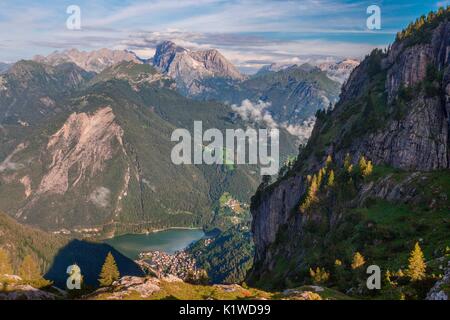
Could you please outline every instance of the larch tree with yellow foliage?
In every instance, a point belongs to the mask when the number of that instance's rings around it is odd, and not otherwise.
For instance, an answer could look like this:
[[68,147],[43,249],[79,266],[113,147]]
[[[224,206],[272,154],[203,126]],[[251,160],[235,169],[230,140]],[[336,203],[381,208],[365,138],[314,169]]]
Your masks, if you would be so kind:
[[352,270],[357,269],[361,267],[365,264],[365,260],[362,254],[358,252],[356,252],[353,257],[353,260],[351,266]]
[[310,185],[308,189],[306,197],[302,204],[300,206],[300,210],[302,213],[306,211],[311,205],[313,203],[317,201],[317,193],[319,189],[318,179],[316,175],[312,175],[314,176],[310,179]]
[[109,252],[106,258],[101,270],[99,282],[102,287],[109,286],[115,281],[119,279],[120,278],[120,274],[115,260],[111,252]]
[[365,178],[366,177],[372,174],[373,170],[373,166],[371,161],[368,161],[366,165],[364,171],[363,169],[362,174]]
[[408,267],[407,271],[407,275],[409,276],[412,281],[416,281],[424,279],[426,275],[426,262],[425,262],[423,253],[418,242],[417,241],[414,247],[414,248],[410,254]]
[[330,170],[330,172],[328,176],[327,186],[329,187],[333,187],[334,185],[335,178],[334,171],[332,170]]
[[314,270],[310,268],[310,275],[312,279],[315,284],[322,284],[328,281],[330,276],[330,273],[325,271],[324,267],[322,270],[320,267],[317,267],[316,270]]
[[10,275],[14,273],[13,270],[8,252],[5,250],[0,248],[0,275],[5,274],[6,274]]
[[19,269],[19,276],[23,279],[27,281],[31,281],[40,280],[41,278],[41,272],[38,264],[34,258],[30,255],[26,255],[23,260],[21,265]]
[[367,162],[364,156],[361,156],[360,161],[359,159],[359,164],[360,172],[363,173],[367,166]]

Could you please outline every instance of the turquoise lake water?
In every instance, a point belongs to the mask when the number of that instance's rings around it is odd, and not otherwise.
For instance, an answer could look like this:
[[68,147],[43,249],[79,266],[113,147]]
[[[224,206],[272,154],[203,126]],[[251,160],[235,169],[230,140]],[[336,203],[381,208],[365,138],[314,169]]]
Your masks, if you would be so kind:
[[202,238],[206,234],[200,229],[171,229],[147,234],[129,234],[115,237],[104,241],[126,256],[132,259],[137,259],[139,254],[140,253],[146,251],[163,251],[170,254],[174,253],[176,251],[184,249],[192,243]]

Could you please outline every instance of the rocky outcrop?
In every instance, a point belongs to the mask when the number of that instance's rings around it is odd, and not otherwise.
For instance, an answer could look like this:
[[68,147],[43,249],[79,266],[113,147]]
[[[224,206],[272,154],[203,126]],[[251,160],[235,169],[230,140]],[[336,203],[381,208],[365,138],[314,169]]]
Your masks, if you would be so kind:
[[52,293],[35,288],[28,284],[24,283],[21,277],[14,275],[0,275],[0,300],[56,300],[58,296]]
[[450,300],[450,261],[442,279],[436,282],[436,283],[427,295],[427,300]]
[[149,277],[147,278],[141,277],[125,276],[116,281],[109,287],[99,289],[93,293],[84,298],[89,299],[101,295],[107,295],[106,299],[111,300],[121,300],[132,294],[137,294],[142,299],[150,297],[152,294],[157,292],[161,290],[160,285],[160,281],[156,278]]

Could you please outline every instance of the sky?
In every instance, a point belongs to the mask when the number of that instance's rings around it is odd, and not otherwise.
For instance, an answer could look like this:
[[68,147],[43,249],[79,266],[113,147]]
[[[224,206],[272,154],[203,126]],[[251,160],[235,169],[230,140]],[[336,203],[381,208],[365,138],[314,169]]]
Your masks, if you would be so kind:
[[[46,54],[71,48],[86,50],[104,48],[132,50],[145,59],[152,57],[157,44],[164,40],[170,40],[189,49],[214,48],[218,49],[244,72],[253,72],[263,65],[270,63],[293,63],[324,59],[361,58],[376,47],[385,47],[394,40],[396,32],[421,15],[450,4],[450,0],[397,0],[393,1],[329,0],[122,0],[53,0],[0,0],[0,61],[9,62],[31,58],[37,54]],[[366,9],[371,5],[377,5],[381,10],[381,30],[369,30],[366,21],[369,16]],[[66,12],[69,5],[77,5],[80,9],[81,30],[69,30],[65,23],[70,15]]]

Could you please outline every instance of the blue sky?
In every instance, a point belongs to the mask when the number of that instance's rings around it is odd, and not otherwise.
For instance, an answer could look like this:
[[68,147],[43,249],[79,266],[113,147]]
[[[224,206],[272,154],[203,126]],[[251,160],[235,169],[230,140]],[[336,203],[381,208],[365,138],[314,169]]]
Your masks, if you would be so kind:
[[[152,57],[156,43],[167,39],[189,48],[217,48],[228,58],[242,69],[250,70],[269,62],[285,62],[309,60],[312,56],[318,59],[350,57],[360,58],[376,47],[384,47],[393,41],[396,32],[420,15],[450,4],[450,0],[398,0],[394,1],[326,0],[181,0],[155,0],[151,1],[133,0],[77,0],[63,1],[0,0],[0,61],[13,61],[23,58],[30,58],[36,54],[47,54],[53,51],[74,48],[89,50],[103,47],[133,50],[143,57]],[[371,31],[366,28],[367,7],[374,4],[381,8],[382,30]],[[68,5],[78,5],[81,10],[81,30],[67,30],[66,25]]]

